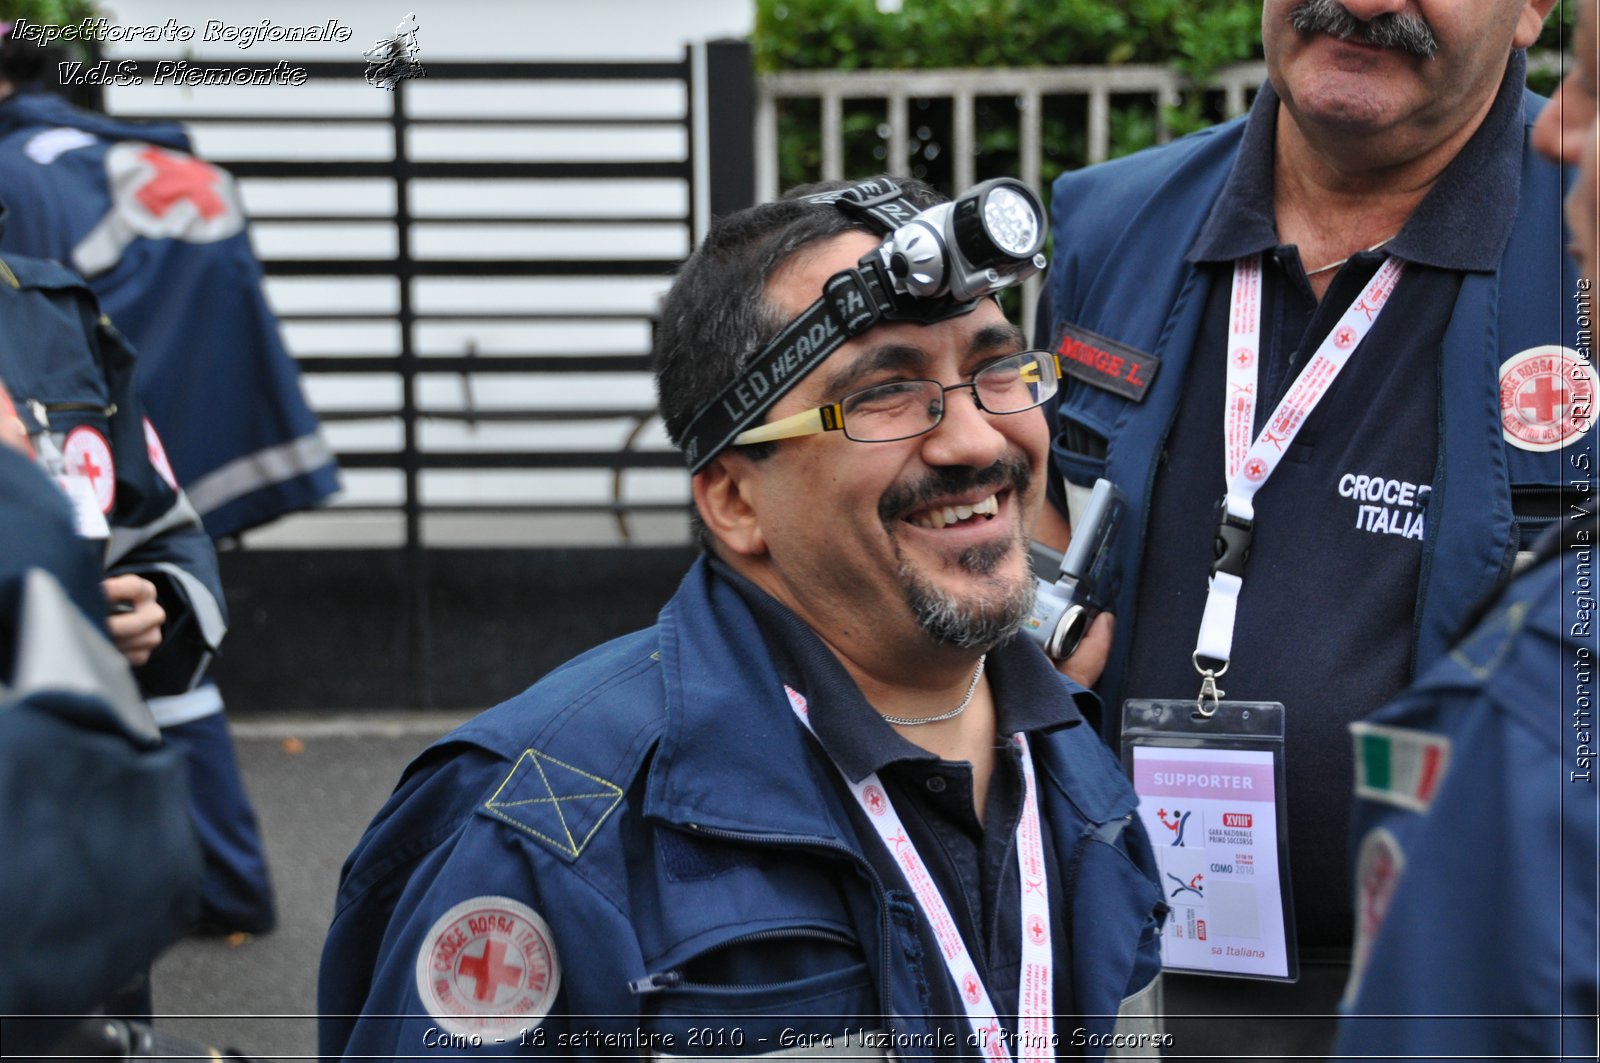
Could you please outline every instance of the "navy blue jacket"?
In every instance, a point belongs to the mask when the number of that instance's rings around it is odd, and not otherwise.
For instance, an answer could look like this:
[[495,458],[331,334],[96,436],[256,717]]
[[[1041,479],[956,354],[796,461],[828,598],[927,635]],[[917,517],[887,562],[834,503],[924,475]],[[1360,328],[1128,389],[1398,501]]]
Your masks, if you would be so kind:
[[[75,537],[69,511],[58,490],[24,458],[0,446],[0,835],[6,850],[0,865],[0,1015],[79,1014],[102,1003],[188,929],[195,911],[202,863],[190,816],[187,777],[181,754],[160,744],[160,735],[121,658],[104,636],[99,559]],[[9,1053],[45,1053],[58,1026],[0,1021],[0,1038]]]
[[212,536],[226,536],[323,501],[338,488],[335,464],[300,389],[297,367],[280,339],[278,322],[263,296],[261,268],[252,251],[240,197],[230,174],[191,156],[187,135],[173,123],[129,123],[74,107],[53,95],[25,91],[0,102],[0,191],[17,215],[0,238],[0,250],[60,261],[87,278],[103,307],[139,350],[138,388],[169,449],[172,466]]
[[[1055,410],[1060,429],[1052,446],[1057,469],[1072,484],[1088,485],[1101,474],[1116,482],[1134,501],[1137,517],[1126,525],[1119,547],[1127,574],[1115,607],[1121,623],[1099,690],[1111,710],[1107,723],[1114,729],[1133,631],[1146,517],[1157,464],[1179,405],[1207,299],[1206,271],[1185,259],[1233,167],[1245,129],[1242,118],[1144,153],[1061,176],[1053,187],[1054,256],[1048,278],[1049,342],[1060,322],[1070,322],[1161,359],[1159,373],[1141,403],[1067,377]],[[1531,487],[1545,494],[1563,481],[1562,452],[1531,453],[1503,442],[1497,372],[1505,359],[1537,345],[1576,343],[1576,270],[1559,252],[1567,243],[1561,217],[1564,173],[1525,147],[1515,223],[1498,272],[1465,274],[1446,336],[1437,379],[1439,416],[1438,463],[1430,496],[1413,642],[1413,668],[1419,672],[1446,650],[1468,612],[1508,574],[1520,545],[1513,512],[1513,493]],[[1110,444],[1104,457],[1083,454],[1067,444],[1065,428],[1074,422]],[[1527,93],[1523,121],[1530,128],[1542,101]]]
[[[795,718],[756,624],[740,595],[702,560],[693,567],[654,627],[601,646],[548,675],[530,690],[456,730],[417,759],[346,864],[319,979],[320,1051],[324,1057],[409,1056],[462,1049],[445,1038],[419,992],[420,964],[439,943],[440,917],[475,899],[508,898],[537,912],[549,925],[561,981],[548,1018],[481,1050],[572,1055],[640,1054],[636,1031],[674,1039],[654,1046],[675,1054],[762,1054],[781,1048],[784,1028],[821,1037],[861,1028],[924,1039],[936,1028],[927,1013],[927,980],[946,977],[938,957],[922,955],[915,904],[903,884],[881,882],[860,850],[832,767]],[[1076,725],[1034,740],[1044,819],[1060,859],[1072,943],[1058,967],[1055,997],[1062,1054],[1075,1054],[1073,1031],[1107,1037],[1125,1001],[1151,988],[1157,972],[1160,894],[1130,785],[1091,727]],[[735,970],[736,946],[758,940],[781,944],[788,970]],[[964,1045],[932,1050],[902,1041],[896,1051],[910,1057],[972,1051]],[[691,1030],[724,1030],[723,1039],[696,1045]],[[608,1032],[626,1039],[609,1047],[591,1040]]]
[[1592,518],[1552,544],[1547,557],[1515,580],[1482,623],[1399,699],[1356,726],[1357,761],[1363,764],[1353,826],[1358,943],[1337,1054],[1366,1057],[1596,1058],[1596,1003],[1600,996],[1600,894],[1596,894],[1599,791],[1595,775],[1595,697],[1600,646],[1595,629],[1595,563],[1600,534]]
[[58,448],[78,429],[99,434],[113,459],[113,486],[105,515],[112,532],[103,557],[106,574],[135,573],[156,582],[162,607],[168,612],[161,646],[136,673],[147,696],[182,693],[197,681],[226,631],[226,616],[214,547],[182,492],[152,458],[155,448],[133,383],[134,356],[81,279],[57,264],[8,255],[0,263],[0,374],[30,435],[49,434]]

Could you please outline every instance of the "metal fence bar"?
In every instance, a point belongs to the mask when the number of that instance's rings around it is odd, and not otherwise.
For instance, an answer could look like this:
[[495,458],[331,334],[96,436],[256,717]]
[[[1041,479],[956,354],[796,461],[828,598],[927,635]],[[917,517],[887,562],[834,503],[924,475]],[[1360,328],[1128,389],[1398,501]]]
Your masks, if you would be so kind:
[[952,146],[954,154],[953,167],[954,181],[957,188],[964,189],[975,183],[975,113],[975,97],[970,91],[958,90],[952,94],[953,126]]
[[[365,487],[335,503],[331,513],[392,514],[408,551],[422,552],[434,513],[666,513],[684,505],[655,494],[631,502],[621,492],[620,473],[681,469],[681,460],[655,436],[638,439],[654,410],[640,395],[650,370],[649,339],[653,310],[612,302],[613,282],[648,284],[668,277],[688,246],[706,200],[690,157],[662,132],[683,130],[682,144],[734,148],[739,130],[729,128],[720,142],[694,123],[695,70],[687,53],[671,62],[428,62],[426,80],[400,83],[393,94],[350,95],[341,86],[363,82],[360,63],[303,63],[310,86],[338,89],[296,114],[285,109],[205,113],[203,106],[177,102],[172,110],[138,117],[188,123],[201,139],[202,150],[282,211],[251,206],[268,283],[301,293],[367,284],[381,305],[324,296],[289,305],[281,318],[344,468]],[[606,473],[603,498],[588,495],[603,484],[546,493],[536,480],[511,497],[450,480],[444,500],[429,500],[429,475],[500,471],[591,477]],[[601,188],[612,182],[659,188],[637,206],[595,190],[571,205],[530,198],[526,214],[509,182]],[[585,286],[597,293],[572,302],[519,304],[518,285]],[[726,75],[725,89],[737,93],[738,48],[718,41],[702,83]],[[485,87],[501,99],[527,99],[526,113],[488,113],[451,83]],[[746,129],[741,175],[723,175],[721,210],[742,206],[752,150]],[[588,153],[581,130],[637,132],[655,139],[639,149],[620,136]],[[324,159],[296,151],[307,128],[335,130]],[[577,374],[619,382],[610,398],[576,391]],[[479,410],[471,379],[495,380],[494,409]],[[501,128],[546,137],[543,147],[495,139]],[[627,443],[607,449],[603,443],[618,421],[632,426]],[[540,242],[538,252],[519,253],[506,225]],[[700,125],[734,121],[713,105]],[[485,189],[490,209],[473,214],[475,188]],[[459,295],[496,285],[506,292],[483,299]],[[458,400],[441,381],[468,381]],[[744,98],[759,106],[746,65]],[[241,67],[270,70],[274,61],[244,61]],[[382,471],[395,481],[359,480]],[[208,136],[233,148],[205,147]],[[643,229],[649,242],[627,239]]]
[[[972,182],[973,103],[977,97],[1015,96],[1019,99],[1022,179],[1037,183],[1041,172],[1043,99],[1055,96],[1082,97],[1088,101],[1086,163],[1103,161],[1109,156],[1111,96],[1118,95],[1148,95],[1156,100],[1158,138],[1170,137],[1158,107],[1179,102],[1183,90],[1194,87],[1166,65],[1134,64],[1114,67],[1071,67],[1028,69],[901,71],[795,71],[766,74],[758,80],[765,146],[758,158],[758,188],[776,195],[777,105],[785,99],[817,99],[822,101],[823,178],[842,178],[843,143],[833,138],[842,127],[842,100],[879,98],[888,101],[888,159],[891,171],[910,166],[905,152],[910,121],[903,102],[911,98],[952,100],[953,181],[962,188]],[[1222,87],[1229,114],[1244,110],[1247,91],[1265,79],[1265,64],[1253,63],[1224,68],[1206,87]]]
[[842,97],[838,92],[826,91],[821,98],[822,180],[836,180],[843,176],[843,134]]
[[891,173],[902,173],[909,165],[909,140],[908,136],[909,122],[909,98],[906,92],[895,92],[888,97],[887,118],[889,129],[885,171]]

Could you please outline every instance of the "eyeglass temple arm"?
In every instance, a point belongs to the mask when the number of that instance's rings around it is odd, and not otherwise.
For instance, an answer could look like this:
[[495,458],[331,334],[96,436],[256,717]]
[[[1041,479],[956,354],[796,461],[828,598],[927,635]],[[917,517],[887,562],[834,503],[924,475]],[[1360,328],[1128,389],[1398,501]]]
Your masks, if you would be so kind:
[[1040,361],[1031,362],[1020,367],[1020,374],[1026,383],[1040,383],[1041,360],[1049,359],[1048,365],[1052,363],[1056,379],[1060,380],[1064,374],[1060,357],[1054,353],[1043,350],[1037,350],[1029,353],[1035,354]]
[[756,426],[741,433],[733,439],[731,445],[740,446],[804,436],[843,429],[842,409],[838,403],[811,409],[767,424]]

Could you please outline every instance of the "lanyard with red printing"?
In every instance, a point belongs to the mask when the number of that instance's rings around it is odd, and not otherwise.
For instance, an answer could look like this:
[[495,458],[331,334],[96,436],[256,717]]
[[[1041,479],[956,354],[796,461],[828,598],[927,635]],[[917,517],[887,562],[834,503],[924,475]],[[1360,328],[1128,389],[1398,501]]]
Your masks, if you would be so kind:
[[[1203,681],[1196,708],[1209,716],[1223,693],[1214,682],[1228,667],[1244,566],[1248,558],[1254,518],[1253,498],[1274,472],[1295,437],[1374,324],[1395,289],[1405,263],[1389,256],[1321,343],[1256,436],[1253,432],[1256,408],[1260,346],[1262,285],[1261,257],[1258,253],[1235,263],[1230,310],[1224,425],[1224,450],[1227,491],[1220,508],[1217,535],[1217,558],[1212,567],[1205,607],[1193,659]],[[1220,669],[1203,668],[1201,658],[1221,662]]]
[[[986,1058],[1002,1062],[1012,1059],[993,1004],[951,912],[875,772],[854,783],[841,770],[841,776],[906,879],[934,935],[952,981],[956,985],[973,1032],[973,1043]],[[1052,955],[1048,897],[1035,772],[1025,735],[1020,732],[1011,737],[1021,749],[1024,781],[1024,804],[1017,831],[1021,900],[1021,950],[1017,1042],[1022,1059],[1054,1060]],[[801,693],[785,686],[790,703],[801,723],[811,730],[807,700]]]

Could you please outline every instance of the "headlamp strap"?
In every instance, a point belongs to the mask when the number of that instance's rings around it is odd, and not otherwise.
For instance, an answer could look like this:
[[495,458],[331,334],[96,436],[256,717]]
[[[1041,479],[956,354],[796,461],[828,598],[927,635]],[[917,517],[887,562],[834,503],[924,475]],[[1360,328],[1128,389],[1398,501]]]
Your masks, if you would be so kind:
[[869,219],[886,234],[893,232],[914,219],[921,210],[906,199],[897,183],[885,177],[862,181],[847,188],[804,197],[806,201],[821,204],[832,204],[847,213]]
[[[839,347],[896,311],[909,320],[930,321],[969,311],[976,303],[937,307],[929,301],[899,297],[877,250],[867,254],[855,268],[838,272],[824,284],[824,294],[756,355],[744,371],[701,410],[685,429],[680,443],[691,474],[697,473],[744,429],[758,422],[789,390]],[[887,236],[914,219],[920,212],[892,179],[881,177],[862,181],[849,187],[804,197],[805,202],[832,206],[863,219]]]
[[787,392],[839,347],[876,324],[895,305],[893,287],[880,264],[867,262],[858,268],[839,271],[825,283],[823,296],[786,327],[718,396],[705,406],[685,430],[682,445],[691,474],[696,473],[743,430],[761,419]]

